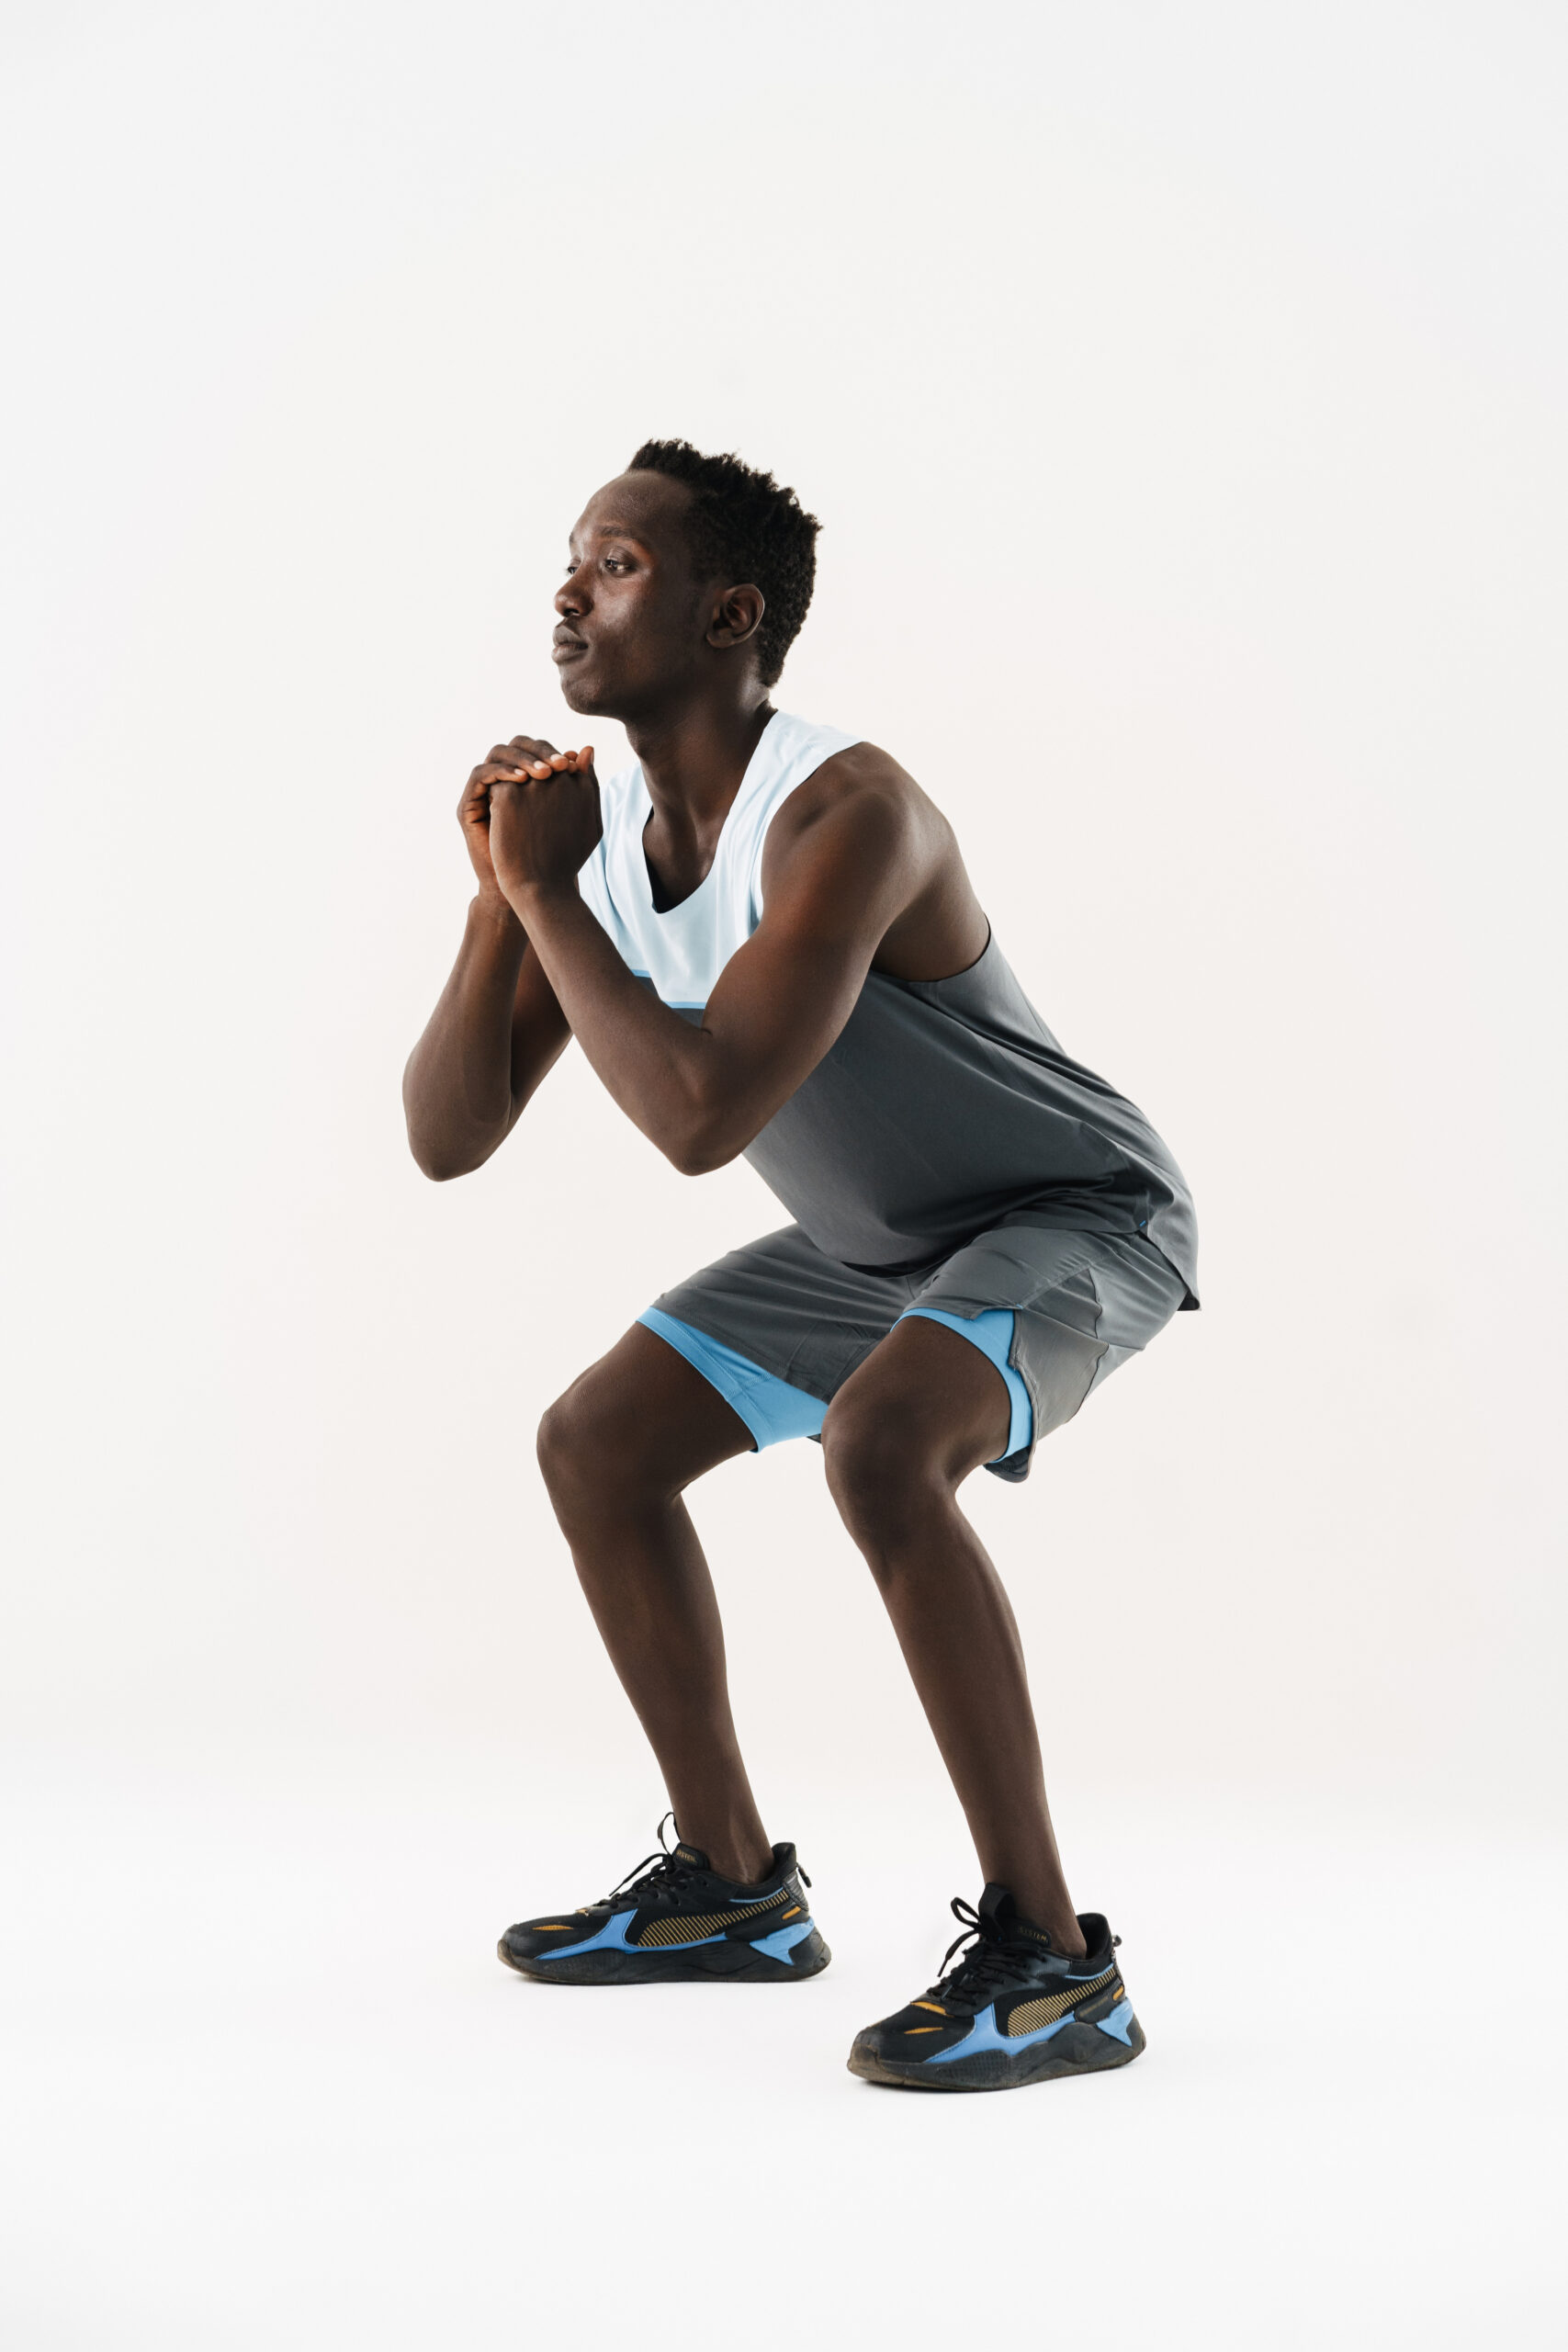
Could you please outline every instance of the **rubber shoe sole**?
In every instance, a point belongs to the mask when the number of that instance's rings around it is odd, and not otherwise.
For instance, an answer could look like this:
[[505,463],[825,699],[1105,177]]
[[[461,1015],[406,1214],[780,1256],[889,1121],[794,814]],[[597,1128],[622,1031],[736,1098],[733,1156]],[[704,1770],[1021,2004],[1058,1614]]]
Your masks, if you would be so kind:
[[857,2040],[847,2061],[849,2071],[864,2080],[887,2086],[941,2092],[999,2090],[1125,2065],[1142,2052],[1147,2042],[1135,2017],[1129,2020],[1126,2045],[1092,2024],[1075,2023],[1044,2043],[1023,2050],[1015,2060],[995,2050],[937,2065],[928,2061],[897,2062],[885,2059],[863,2040]]
[[600,1985],[690,1982],[785,1983],[815,1976],[828,1966],[832,1953],[815,1926],[785,1960],[777,1959],[738,1939],[667,1956],[605,1950],[556,1962],[543,1958],[525,1961],[508,1951],[504,1939],[497,1945],[498,1957],[512,1970],[539,1982]]

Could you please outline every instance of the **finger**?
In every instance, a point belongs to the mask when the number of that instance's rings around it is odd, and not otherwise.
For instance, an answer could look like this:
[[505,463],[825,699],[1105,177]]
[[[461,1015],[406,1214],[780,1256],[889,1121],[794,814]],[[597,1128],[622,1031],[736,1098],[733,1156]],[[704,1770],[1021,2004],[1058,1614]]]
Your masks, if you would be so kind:
[[520,752],[532,761],[547,760],[555,755],[556,748],[546,740],[520,736],[513,738],[507,745],[498,747],[492,757]]
[[492,747],[486,766],[486,770],[507,774],[525,774],[536,777],[547,776],[552,772],[547,752],[547,747],[531,742],[528,739],[516,739],[512,742]]
[[493,783],[501,783],[506,775],[516,782],[522,772],[512,767],[489,767],[489,761],[483,767],[478,767],[463,787],[463,799],[483,799]]

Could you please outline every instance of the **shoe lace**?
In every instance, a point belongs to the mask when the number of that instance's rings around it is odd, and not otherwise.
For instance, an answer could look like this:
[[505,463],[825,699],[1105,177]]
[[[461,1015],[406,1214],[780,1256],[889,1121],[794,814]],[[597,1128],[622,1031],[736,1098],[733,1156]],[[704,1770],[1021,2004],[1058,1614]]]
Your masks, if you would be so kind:
[[[674,1825],[673,1811],[667,1813],[658,1825],[659,1850],[639,1861],[596,1905],[582,1906],[586,1909],[605,1907],[628,1892],[635,1895],[640,1905],[649,1907],[673,1907],[699,1877],[711,1875],[697,1865],[685,1861],[667,1845],[664,1834],[666,1824]],[[811,1886],[809,1876],[796,1864],[796,1872],[806,1886]]]
[[590,1909],[607,1906],[626,1892],[635,1894],[640,1904],[651,1907],[674,1905],[700,1874],[696,1866],[681,1860],[665,1841],[665,1826],[675,1821],[671,1811],[661,1819],[658,1827],[659,1849],[640,1860]]
[[[1018,1980],[1019,1954],[1000,1940],[970,1903],[955,1895],[950,1905],[963,1930],[944,1953],[942,1973],[931,1992],[949,2004],[978,2009],[996,1994]],[[972,1947],[954,1969],[947,1965],[964,1946]]]

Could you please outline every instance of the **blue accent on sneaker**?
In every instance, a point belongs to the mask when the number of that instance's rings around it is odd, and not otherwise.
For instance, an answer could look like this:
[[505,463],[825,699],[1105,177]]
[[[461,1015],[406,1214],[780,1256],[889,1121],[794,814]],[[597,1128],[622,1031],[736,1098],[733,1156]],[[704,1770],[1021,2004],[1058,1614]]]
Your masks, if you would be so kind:
[[[594,1936],[570,1945],[538,1952],[534,1957],[536,1962],[547,1962],[596,1950],[631,1951],[642,1949],[627,1943],[626,1929],[636,1916],[636,1908],[616,1913]],[[723,1939],[722,1934],[692,1939],[686,1943],[660,1946],[661,1951],[689,1950],[699,1944],[716,1943]]]
[[1104,2019],[1097,2021],[1099,2030],[1127,2046],[1131,2046],[1128,2028],[1134,2014],[1130,1999],[1123,1998]]
[[1014,1333],[1014,1309],[987,1309],[972,1317],[963,1317],[935,1307],[914,1305],[898,1320],[915,1317],[934,1320],[969,1340],[998,1368],[1006,1385],[1012,1412],[1007,1443],[998,1460],[1005,1460],[1029,1447],[1032,1430],[1032,1409],[1025,1382],[1009,1359]]
[[926,2063],[938,2065],[996,2049],[1010,2057],[1030,2046],[1050,2040],[1073,2021],[1071,2011],[1062,2018],[1021,2036],[1008,2038],[997,2031],[994,2003],[976,2015],[971,2032],[957,2043],[933,2054]]
[[756,1450],[790,1439],[819,1436],[827,1408],[825,1402],[772,1374],[734,1350],[656,1307],[648,1308],[637,1319],[676,1351],[724,1396],[751,1433]]
[[629,1910],[617,1913],[598,1931],[586,1939],[542,1952],[537,1957],[543,1960],[553,1960],[599,1949],[626,1951],[633,1949],[626,1940],[625,1928],[636,1914]]
[[804,1920],[794,1923],[762,1938],[751,1939],[753,1949],[782,1962],[795,1946],[811,1933],[814,1922],[807,1916]]

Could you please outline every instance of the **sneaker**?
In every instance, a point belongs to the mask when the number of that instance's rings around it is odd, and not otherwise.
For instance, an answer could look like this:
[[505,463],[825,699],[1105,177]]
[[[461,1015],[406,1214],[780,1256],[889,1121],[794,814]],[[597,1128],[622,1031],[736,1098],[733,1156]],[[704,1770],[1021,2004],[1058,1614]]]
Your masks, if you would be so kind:
[[1123,1986],[1108,1923],[1100,1914],[1078,1915],[1089,1951],[1082,1958],[1068,1958],[1055,1949],[1050,1936],[1020,1915],[1010,1891],[991,1883],[984,1891],[977,1912],[958,1897],[951,1907],[965,1929],[944,1955],[944,1966],[965,1943],[971,1947],[962,1961],[919,1999],[858,2035],[848,2061],[850,2071],[872,2082],[939,2090],[995,2090],[1125,2064],[1142,2052],[1145,2041]]
[[705,1852],[684,1842],[665,1849],[660,1825],[660,1850],[635,1867],[610,1894],[577,1910],[513,1925],[498,1943],[499,1958],[513,1969],[535,1978],[586,1984],[701,1981],[784,1982],[814,1975],[826,1967],[831,1954],[810,1916],[803,1886],[810,1884],[790,1843],[773,1846],[769,1874],[751,1885],[716,1873]]

